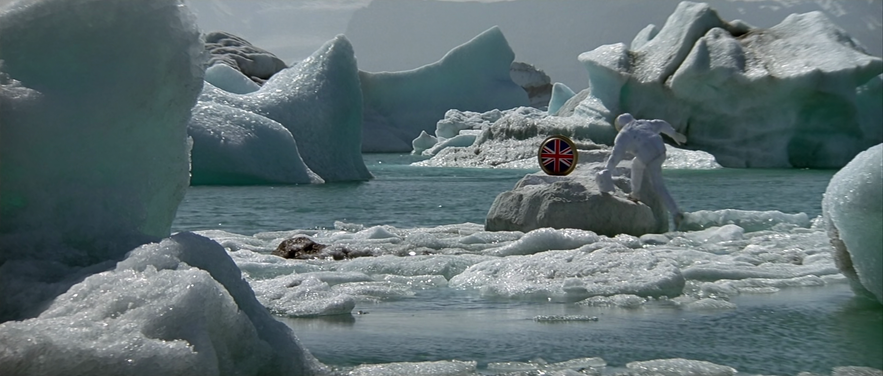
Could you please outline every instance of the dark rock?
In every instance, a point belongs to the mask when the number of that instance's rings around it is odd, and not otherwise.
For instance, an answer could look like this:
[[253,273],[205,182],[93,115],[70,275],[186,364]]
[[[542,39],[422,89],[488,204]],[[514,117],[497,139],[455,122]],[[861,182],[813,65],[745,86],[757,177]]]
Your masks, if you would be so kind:
[[225,64],[241,72],[258,84],[261,85],[273,75],[287,67],[286,63],[270,52],[254,46],[249,42],[242,38],[229,33],[216,31],[205,34],[205,48],[211,55],[207,66],[218,64]]
[[325,259],[330,258],[337,260],[351,259],[366,256],[375,256],[371,250],[351,250],[345,247],[338,245],[332,245],[328,246],[323,244],[317,243],[305,236],[298,236],[293,238],[284,240],[272,254],[281,257],[289,259]]
[[326,246],[322,244],[316,243],[307,237],[303,236],[298,236],[294,238],[283,240],[272,254],[274,255],[290,259],[307,259],[316,258],[320,255],[322,250],[326,248]]

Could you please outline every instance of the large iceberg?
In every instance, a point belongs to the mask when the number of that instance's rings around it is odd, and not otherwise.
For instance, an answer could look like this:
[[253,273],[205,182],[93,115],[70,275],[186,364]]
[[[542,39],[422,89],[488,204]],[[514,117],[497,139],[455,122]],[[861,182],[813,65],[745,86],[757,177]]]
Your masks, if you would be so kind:
[[854,290],[861,295],[869,295],[883,304],[883,234],[880,230],[883,226],[883,144],[879,144],[859,154],[832,178],[822,201],[823,214],[834,249],[835,260],[842,273],[849,278]]
[[859,152],[883,140],[880,80],[883,80],[883,59],[869,55],[848,35],[819,12],[792,15],[769,29],[754,28],[740,21],[725,22],[707,4],[682,2],[660,30],[651,25],[638,34],[629,47],[622,43],[602,46],[579,56],[589,74],[590,87],[585,94],[574,97],[559,109],[559,113],[573,114],[600,125],[610,124],[618,113],[629,112],[640,118],[663,118],[689,137],[689,147],[710,152],[724,167],[802,167],[827,168],[843,166]]
[[267,312],[224,249],[214,241],[186,232],[170,236],[171,223],[188,183],[187,119],[203,84],[204,50],[193,17],[180,0],[129,1],[125,0],[47,0],[16,3],[0,13],[0,136],[0,363],[3,375],[129,374],[134,375],[290,374],[313,375],[326,369],[302,347],[291,331]]
[[352,45],[341,35],[328,42],[311,56],[298,64],[274,74],[259,90],[243,94],[235,94],[207,84],[199,98],[188,132],[193,139],[192,170],[194,184],[281,184],[308,183],[370,179],[371,175],[365,166],[361,154],[362,128],[362,97],[357,66]]
[[[4,234],[0,264],[13,256],[42,257],[24,245],[29,239],[15,239],[7,234],[31,234],[78,247],[106,246],[114,243],[113,236],[145,235],[152,237],[168,236],[176,210],[188,184],[188,151],[186,123],[203,83],[203,46],[189,13],[178,11],[179,2],[166,0],[151,5],[121,1],[48,1],[20,2],[0,14],[0,152],[0,233]],[[89,262],[104,259],[109,255],[89,254]],[[62,262],[71,261],[65,254],[55,256]]]
[[524,89],[512,81],[510,70],[515,56],[501,30],[495,26],[465,43],[451,50],[439,61],[410,71],[370,73],[360,72],[361,87],[364,100],[364,128],[362,134],[362,152],[411,152],[411,141],[423,131],[432,131],[436,123],[450,109],[485,111],[529,105],[528,96]]

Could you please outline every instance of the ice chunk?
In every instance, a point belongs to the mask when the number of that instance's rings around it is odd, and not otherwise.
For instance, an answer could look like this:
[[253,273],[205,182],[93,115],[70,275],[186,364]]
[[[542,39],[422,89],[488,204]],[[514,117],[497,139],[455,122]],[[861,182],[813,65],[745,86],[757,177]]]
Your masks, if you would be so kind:
[[[189,165],[186,122],[203,82],[203,48],[191,14],[176,1],[126,5],[117,1],[89,3],[50,0],[41,2],[19,2],[0,13],[0,129],[0,233],[23,231],[51,234],[75,245],[113,242],[108,234],[126,235],[141,234],[159,238],[169,235],[171,223],[187,186]],[[3,246],[4,253],[14,246]],[[0,254],[0,264],[7,258]]]
[[[248,141],[249,148],[265,159],[279,153],[279,158],[264,160],[268,166],[291,164],[287,169],[279,172],[278,181],[304,169],[290,156],[297,151],[305,165],[324,181],[365,180],[372,178],[361,157],[362,121],[362,95],[354,53],[351,44],[341,35],[329,41],[308,58],[296,65],[276,73],[257,91],[242,95],[228,93],[207,85],[200,98],[200,116],[209,119],[223,119],[222,125]],[[210,141],[218,153],[227,153],[227,159],[243,158],[241,142],[234,142],[228,146],[222,137],[206,138],[194,138],[194,150],[200,150],[199,140]],[[274,149],[292,145],[284,134],[279,134],[277,123],[289,131],[298,149]],[[230,111],[230,107],[253,113],[253,116],[242,116],[242,112]],[[212,162],[211,167],[219,166],[221,162]],[[203,123],[201,128],[210,127],[210,123]],[[242,164],[235,164],[230,167],[241,168]],[[245,164],[249,167],[257,168],[256,164]],[[252,184],[265,183],[255,179]],[[231,174],[243,174],[234,170]],[[271,140],[282,136],[282,140]],[[262,117],[271,120],[258,120]],[[201,133],[210,132],[209,128]],[[267,172],[266,167],[260,173]]]
[[547,111],[550,114],[556,114],[560,108],[564,105],[564,103],[576,95],[569,87],[568,88],[565,84],[556,82],[553,86],[552,91],[551,99],[550,99]]
[[485,254],[495,256],[524,255],[533,254],[550,250],[574,249],[584,245],[597,242],[600,238],[595,232],[573,229],[564,229],[559,231],[549,228],[541,228],[529,232],[516,241],[502,247],[489,249],[483,252]]
[[246,94],[256,91],[261,87],[237,70],[226,64],[216,64],[206,69],[205,77],[205,81],[227,92],[238,94]]
[[523,257],[509,257],[481,262],[472,266],[450,280],[449,285],[454,288],[479,289],[483,295],[519,299],[550,299],[576,301],[593,296],[623,294],[631,294],[641,296],[677,296],[681,294],[685,281],[678,267],[669,260],[657,258],[652,252],[644,250],[632,250],[622,246],[612,245],[590,252],[585,252],[581,249],[566,251],[549,251]]
[[819,12],[791,15],[774,27],[761,30],[739,22],[726,23],[706,4],[682,2],[655,36],[651,27],[636,37],[631,50],[623,44],[601,46],[578,57],[589,73],[591,88],[572,113],[589,121],[609,124],[617,113],[630,112],[640,118],[658,118],[666,120],[689,139],[689,147],[711,153],[721,165],[728,167],[841,167],[859,152],[883,140],[879,126],[881,91],[876,88],[883,69],[883,59],[869,55],[848,35]]
[[725,209],[716,211],[707,211],[703,210],[694,212],[685,213],[682,223],[681,229],[685,231],[694,231],[716,226],[723,226],[729,224],[737,225],[745,230],[745,232],[751,232],[771,229],[777,225],[784,224],[790,224],[805,228],[810,228],[810,222],[808,216],[804,213],[788,214],[777,211],[749,211],[733,209]]
[[674,359],[661,359],[626,363],[626,367],[633,372],[638,372],[638,375],[681,376],[733,376],[737,374],[737,370],[727,366],[720,365],[705,361],[676,358]]
[[[296,143],[289,130],[277,122],[261,115],[238,108],[208,101],[201,101],[193,108],[188,132],[193,141],[193,147],[191,153],[191,185],[226,185],[322,183],[323,179],[308,168],[301,157]],[[212,88],[207,84],[206,91],[217,90]],[[212,67],[227,66],[220,64]]]
[[55,299],[49,307],[37,318],[0,324],[0,369],[11,370],[23,364],[29,365],[25,374],[256,374],[271,372],[311,375],[322,369],[320,364],[302,348],[288,327],[272,318],[255,298],[251,288],[241,277],[239,270],[217,243],[191,233],[180,233],[159,243],[147,244],[134,250],[112,270],[89,276]]
[[451,360],[449,361],[419,362],[405,362],[378,364],[367,364],[357,366],[347,374],[351,376],[400,376],[404,375],[421,376],[473,376],[477,375],[476,367],[478,362],[472,361],[463,361]]
[[[411,152],[411,141],[423,131],[430,132],[449,109],[476,111],[485,111],[529,105],[527,93],[510,78],[510,66],[514,59],[514,55],[500,28],[493,27],[465,43],[451,50],[438,62],[409,71],[372,73],[360,72],[361,87],[364,98],[364,126],[362,141],[362,152]],[[425,96],[431,96],[432,100],[426,100]]]
[[883,228],[883,143],[861,153],[832,177],[822,200],[823,215],[826,220],[826,226],[834,248],[835,259],[840,270],[849,278],[855,290],[860,293],[870,292],[879,302],[883,303],[883,232],[879,229]]

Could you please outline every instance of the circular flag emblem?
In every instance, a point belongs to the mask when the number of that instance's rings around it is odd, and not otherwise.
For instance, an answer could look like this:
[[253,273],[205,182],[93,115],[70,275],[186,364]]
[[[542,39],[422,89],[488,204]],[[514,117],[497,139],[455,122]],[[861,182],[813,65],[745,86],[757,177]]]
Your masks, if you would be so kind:
[[542,143],[538,152],[538,160],[541,167],[544,172],[550,175],[566,175],[572,172],[577,163],[578,155],[575,144],[568,138],[564,136],[557,135],[546,138]]

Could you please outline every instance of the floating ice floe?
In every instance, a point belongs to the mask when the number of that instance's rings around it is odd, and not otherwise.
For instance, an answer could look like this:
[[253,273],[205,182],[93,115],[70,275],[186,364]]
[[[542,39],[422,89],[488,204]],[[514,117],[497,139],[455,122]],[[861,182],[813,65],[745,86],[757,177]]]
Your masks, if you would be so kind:
[[341,35],[328,42],[307,59],[272,76],[259,90],[245,94],[233,94],[206,83],[187,130],[193,141],[191,173],[195,184],[273,184],[314,183],[326,181],[364,180],[372,178],[361,157],[362,121],[362,97],[358,72],[352,47],[345,37]]
[[834,256],[839,268],[849,279],[854,290],[861,295],[870,295],[883,304],[883,229],[883,143],[860,153],[832,178],[825,193],[822,207],[828,233],[834,246]]
[[[437,122],[434,135],[424,132],[412,142],[412,153],[432,157],[413,165],[433,167],[453,167],[539,169],[537,154],[540,145],[545,138],[554,135],[563,135],[573,139],[580,153],[579,162],[603,162],[609,153],[602,151],[608,148],[602,141],[612,144],[615,132],[612,127],[595,125],[583,118],[554,116],[529,106],[503,110],[493,110],[482,113],[466,111],[452,110],[445,113],[445,117]],[[711,154],[702,151],[681,149],[667,145],[667,159],[662,168],[667,169],[712,169],[721,167]]]
[[589,72],[590,88],[576,95],[558,110],[559,114],[580,117],[599,126],[609,125],[619,113],[628,112],[639,118],[658,118],[666,120],[689,139],[688,148],[708,151],[725,167],[842,167],[859,152],[883,140],[880,82],[883,78],[883,59],[869,55],[841,29],[819,12],[792,15],[770,29],[755,28],[737,21],[726,23],[707,4],[682,2],[660,30],[651,25],[636,36],[630,47],[622,43],[602,46],[578,56]]
[[436,123],[449,109],[456,109],[482,112],[497,109],[508,109],[529,104],[527,92],[511,80],[510,69],[515,56],[500,29],[493,27],[465,43],[451,50],[439,61],[413,70],[397,72],[359,73],[364,101],[364,128],[362,132],[362,152],[411,152],[411,141],[424,131],[432,131]]
[[[726,223],[697,232],[676,232],[640,237],[625,235],[609,237],[582,230],[545,228],[527,232],[514,231],[490,232],[475,224],[449,225],[430,228],[400,229],[385,225],[382,230],[388,236],[370,237],[361,226],[339,223],[335,229],[276,232],[244,236],[215,231],[201,232],[223,244],[253,286],[259,299],[280,314],[296,317],[347,313],[348,301],[381,301],[405,298],[422,289],[448,288],[474,290],[486,298],[578,302],[585,305],[640,309],[647,300],[671,299],[670,303],[686,310],[734,309],[727,297],[745,293],[770,293],[786,288],[821,286],[842,283],[832,257],[824,230],[817,227],[775,224],[750,230]],[[372,249],[378,256],[345,260],[287,260],[267,255],[281,241],[296,234],[306,234],[316,242],[356,249]],[[772,213],[743,211],[714,213],[701,217],[730,218],[742,223],[759,223]]]

